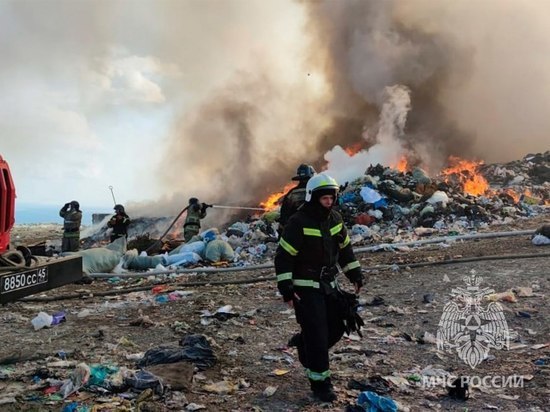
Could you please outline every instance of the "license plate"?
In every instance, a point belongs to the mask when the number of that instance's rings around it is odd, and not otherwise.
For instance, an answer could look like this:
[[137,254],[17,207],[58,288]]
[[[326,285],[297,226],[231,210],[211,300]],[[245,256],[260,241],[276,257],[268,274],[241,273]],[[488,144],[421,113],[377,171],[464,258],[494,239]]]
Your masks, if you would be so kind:
[[5,276],[1,278],[1,294],[9,293],[15,291],[42,284],[48,282],[48,267],[42,267],[37,269],[15,274]]

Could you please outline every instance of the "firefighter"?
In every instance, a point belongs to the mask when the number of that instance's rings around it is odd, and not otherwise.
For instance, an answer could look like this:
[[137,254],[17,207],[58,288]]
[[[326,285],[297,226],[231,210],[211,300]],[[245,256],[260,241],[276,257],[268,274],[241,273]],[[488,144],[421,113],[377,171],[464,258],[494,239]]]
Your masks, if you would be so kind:
[[59,214],[64,220],[63,229],[64,229],[62,241],[62,252],[71,252],[78,251],[80,246],[80,229],[82,217],[82,212],[79,208],[79,201],[73,200],[62,207]]
[[200,220],[206,216],[206,209],[213,206],[205,203],[200,204],[197,198],[194,197],[189,199],[189,204],[188,206],[186,219],[184,225],[184,240],[187,242],[194,236],[199,234],[200,230]]
[[124,206],[120,204],[114,205],[115,214],[107,223],[108,227],[113,229],[110,238],[110,243],[121,237],[128,238],[128,227],[130,223],[130,217],[126,214]]
[[315,170],[311,165],[301,164],[297,169],[296,175],[291,179],[294,181],[298,181],[299,184],[286,193],[283,199],[280,211],[280,216],[279,220],[280,228],[279,232],[282,233],[284,227],[290,218],[305,201],[307,181],[315,174]]
[[300,362],[305,368],[314,396],[324,402],[331,402],[337,399],[330,378],[329,359],[329,348],[339,341],[344,334],[345,328],[339,305],[339,293],[336,287],[336,276],[340,267],[347,277],[355,286],[355,292],[358,293],[363,284],[363,280],[359,262],[355,258],[341,215],[332,209],[336,199],[339,187],[336,181],[325,173],[313,175],[307,184],[305,203],[288,221],[280,240],[275,259],[275,266],[279,291],[289,306],[294,307],[297,321],[301,327],[301,332],[295,335],[288,344],[297,347]]

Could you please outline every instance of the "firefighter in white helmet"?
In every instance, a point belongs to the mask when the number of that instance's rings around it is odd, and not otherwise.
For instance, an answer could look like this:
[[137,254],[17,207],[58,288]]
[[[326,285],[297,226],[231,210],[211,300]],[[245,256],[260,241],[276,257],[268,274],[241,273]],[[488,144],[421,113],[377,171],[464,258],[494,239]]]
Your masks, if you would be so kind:
[[324,173],[313,175],[306,185],[305,203],[289,220],[283,231],[275,259],[278,288],[285,302],[294,307],[297,321],[301,327],[301,332],[293,337],[289,344],[297,346],[300,361],[305,368],[314,396],[324,402],[331,402],[337,399],[330,378],[328,349],[340,340],[346,329],[341,313],[339,300],[341,295],[337,289],[336,277],[340,268],[354,285],[357,294],[364,283],[359,263],[355,258],[346,229],[340,214],[332,209],[337,197],[339,186],[335,179]]

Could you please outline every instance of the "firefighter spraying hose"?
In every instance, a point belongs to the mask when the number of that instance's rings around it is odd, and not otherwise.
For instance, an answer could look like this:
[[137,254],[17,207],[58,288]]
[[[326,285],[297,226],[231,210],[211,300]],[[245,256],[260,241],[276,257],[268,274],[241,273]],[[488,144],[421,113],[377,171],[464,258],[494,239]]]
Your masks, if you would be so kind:
[[[194,198],[191,198],[188,205],[182,210],[180,212],[165,231],[154,243],[145,250],[146,253],[158,246],[162,242],[163,238],[167,235],[175,224],[186,211],[191,207],[198,205],[198,199]],[[216,205],[203,203],[200,205],[202,213],[205,213],[206,209],[210,207],[220,209],[249,210],[256,211],[266,211],[266,209],[257,207],[238,206],[230,205]],[[193,220],[191,223],[196,225],[197,223]],[[190,223],[186,221],[187,226]],[[200,220],[200,217],[196,218]]]
[[213,208],[226,209],[246,210],[265,211],[267,210],[263,208],[253,207],[235,206],[219,205],[207,205]]

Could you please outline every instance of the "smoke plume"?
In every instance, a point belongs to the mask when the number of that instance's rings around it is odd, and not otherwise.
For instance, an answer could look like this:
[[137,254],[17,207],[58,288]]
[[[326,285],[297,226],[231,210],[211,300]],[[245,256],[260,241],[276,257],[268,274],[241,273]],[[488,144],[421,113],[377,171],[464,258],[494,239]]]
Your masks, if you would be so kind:
[[[96,2],[7,0],[0,3],[0,53],[3,58],[0,68],[0,125],[3,131],[2,154],[10,163],[21,201],[31,197],[60,204],[75,198],[86,204],[110,203],[109,185],[114,185],[119,203],[135,200],[136,213],[176,214],[193,195],[208,203],[253,205],[288,182],[300,163],[311,163],[318,170],[328,167],[342,178],[363,172],[371,162],[391,164],[400,153],[436,172],[450,154],[489,161],[507,161],[548,148],[550,85],[550,4],[546,2],[491,1],[389,0],[306,1],[276,0],[128,1]],[[352,158],[343,151],[352,145],[362,150]]]
[[[229,202],[255,202],[287,181],[299,163],[310,162],[318,169],[326,168],[341,180],[361,175],[370,163],[396,164],[401,154],[406,154],[411,164],[420,164],[434,171],[442,167],[450,155],[494,161],[503,161],[522,156],[527,150],[546,150],[541,120],[550,101],[538,88],[547,58],[537,53],[529,53],[519,40],[521,35],[548,51],[550,44],[543,35],[542,4],[523,7],[516,2],[489,3],[422,1],[407,2],[350,0],[345,2],[321,1],[298,3],[305,12],[303,60],[294,62],[305,76],[300,83],[287,83],[260,55],[251,68],[245,68],[225,86],[213,91],[207,100],[195,108],[192,116],[186,114],[175,129],[169,148],[174,157],[189,165],[192,178],[209,184],[194,189],[199,193]],[[513,71],[509,60],[515,51],[525,60],[534,63],[525,69],[538,75],[529,79]],[[364,148],[352,158],[341,148],[358,143]],[[520,27],[503,25],[502,18],[532,22]],[[314,75],[323,92],[302,85]],[[500,35],[506,32],[505,37],[516,41],[500,44]],[[525,111],[517,109],[518,98],[527,105]],[[516,142],[526,139],[521,149]]]

